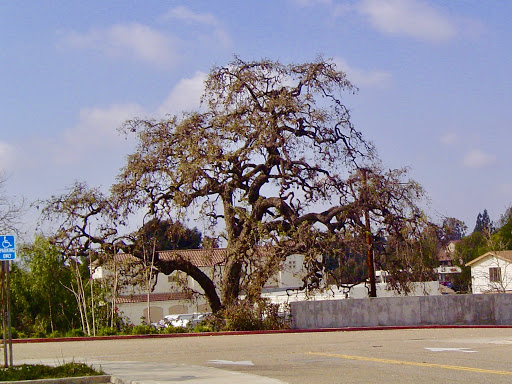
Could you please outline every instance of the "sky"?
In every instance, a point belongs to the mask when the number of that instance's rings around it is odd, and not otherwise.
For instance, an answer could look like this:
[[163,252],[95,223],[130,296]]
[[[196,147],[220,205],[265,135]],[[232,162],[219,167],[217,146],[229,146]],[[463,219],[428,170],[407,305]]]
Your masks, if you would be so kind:
[[[375,145],[385,168],[409,167],[411,177],[424,187],[429,197],[427,211],[433,220],[439,222],[445,217],[455,217],[465,222],[471,233],[479,212],[487,209],[492,220],[497,220],[512,203],[512,129],[512,78],[511,27],[512,1],[472,0],[346,0],[174,1],[76,1],[22,0],[0,2],[1,27],[0,74],[0,169],[8,177],[3,189],[12,199],[30,202],[61,194],[77,180],[107,191],[134,146],[134,139],[120,134],[118,129],[125,120],[135,117],[159,117],[197,108],[205,76],[213,66],[227,65],[235,54],[244,60],[272,59],[287,63],[309,62],[320,55],[333,60],[359,90],[355,96],[347,95],[344,101],[351,111],[354,125]],[[35,223],[33,211],[24,217],[26,229]]]

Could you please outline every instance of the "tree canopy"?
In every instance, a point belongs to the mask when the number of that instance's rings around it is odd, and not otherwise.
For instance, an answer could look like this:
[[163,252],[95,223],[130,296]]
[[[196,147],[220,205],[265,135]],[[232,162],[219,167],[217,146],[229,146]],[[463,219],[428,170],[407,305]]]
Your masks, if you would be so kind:
[[23,203],[18,204],[6,194],[4,189],[7,181],[6,177],[0,172],[0,234],[17,234],[19,231],[19,221],[23,212]]
[[[277,61],[267,60],[246,62],[236,57],[228,66],[213,67],[205,82],[201,109],[159,120],[135,118],[125,123],[121,130],[137,136],[138,143],[112,188],[112,195],[107,198],[97,191],[78,183],[67,195],[51,199],[44,210],[47,216],[61,216],[61,232],[68,245],[79,244],[86,247],[94,243],[110,251],[127,243],[118,232],[118,224],[126,222],[132,214],[142,211],[157,220],[166,220],[194,210],[213,229],[221,229],[227,254],[220,286],[216,286],[201,270],[186,260],[154,260],[155,267],[167,274],[177,270],[186,272],[201,285],[214,311],[235,304],[242,292],[248,298],[257,297],[266,281],[276,273],[290,255],[298,253],[305,255],[304,287],[317,285],[319,276],[336,247],[368,256],[368,266],[373,265],[370,255],[379,249],[396,271],[406,271],[414,265],[409,248],[400,246],[402,240],[411,246],[427,231],[427,222],[417,204],[424,192],[417,183],[407,179],[407,170],[381,170],[373,146],[352,124],[349,110],[342,101],[342,94],[357,91],[333,62],[320,57],[313,62],[285,65]],[[95,235],[90,233],[90,221],[100,219]],[[136,247],[132,246],[133,255],[141,258]]]
[[[394,171],[382,177],[375,171],[367,184],[358,186],[348,178],[359,170],[375,167],[376,158],[373,147],[351,123],[349,110],[341,101],[342,92],[355,92],[354,87],[332,62],[320,58],[311,63],[286,65],[270,60],[247,62],[237,58],[229,66],[213,68],[206,81],[206,90],[203,98],[204,112],[197,111],[159,121],[143,119],[128,120],[123,129],[136,133],[140,142],[112,189],[125,214],[144,207],[154,214],[198,206],[202,215],[215,224],[222,222],[227,246],[227,257],[222,284],[222,301],[226,306],[234,302],[242,290],[248,292],[261,286],[287,257],[294,253],[302,253],[308,258],[310,266],[316,265],[321,249],[319,237],[327,238],[350,227],[364,234],[372,225],[372,218],[382,224],[376,231],[400,234],[408,223],[420,216],[413,201],[422,193],[416,183],[403,184],[401,178],[405,171]],[[266,247],[265,252],[255,252],[255,247]]]

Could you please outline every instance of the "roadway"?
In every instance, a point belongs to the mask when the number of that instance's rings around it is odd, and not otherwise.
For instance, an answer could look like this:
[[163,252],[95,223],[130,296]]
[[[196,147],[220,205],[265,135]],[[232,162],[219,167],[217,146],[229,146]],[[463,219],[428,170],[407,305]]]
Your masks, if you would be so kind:
[[[299,384],[312,383],[429,383],[439,382],[462,383],[512,383],[512,328],[443,328],[437,329],[369,330],[364,331],[303,333],[226,335],[221,336],[132,339],[13,344],[14,364],[24,361],[59,361],[130,362],[160,364],[170,372],[175,367],[198,369],[217,368],[224,372],[257,375],[265,382],[264,378],[276,379],[282,382]],[[182,375],[180,381],[192,380],[193,375]]]

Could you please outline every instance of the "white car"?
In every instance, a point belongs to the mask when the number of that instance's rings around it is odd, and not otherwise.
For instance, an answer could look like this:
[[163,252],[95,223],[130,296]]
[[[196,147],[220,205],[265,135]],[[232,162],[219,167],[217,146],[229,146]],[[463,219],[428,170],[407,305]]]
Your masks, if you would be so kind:
[[176,327],[185,327],[190,326],[194,316],[193,314],[181,314],[177,316],[176,320],[172,321],[171,324],[172,325]]
[[162,319],[158,322],[156,326],[161,328],[165,328],[169,326],[178,327],[183,327],[194,326],[200,323],[209,313],[191,313],[189,314],[179,314],[167,315]]

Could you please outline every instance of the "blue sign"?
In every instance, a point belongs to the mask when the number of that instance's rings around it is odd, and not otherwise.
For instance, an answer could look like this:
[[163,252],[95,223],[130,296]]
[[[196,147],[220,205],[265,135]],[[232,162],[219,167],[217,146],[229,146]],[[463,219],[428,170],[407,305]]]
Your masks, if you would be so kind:
[[15,247],[15,236],[11,235],[7,235],[9,236],[0,236],[0,261],[7,260],[13,260],[16,258]]

